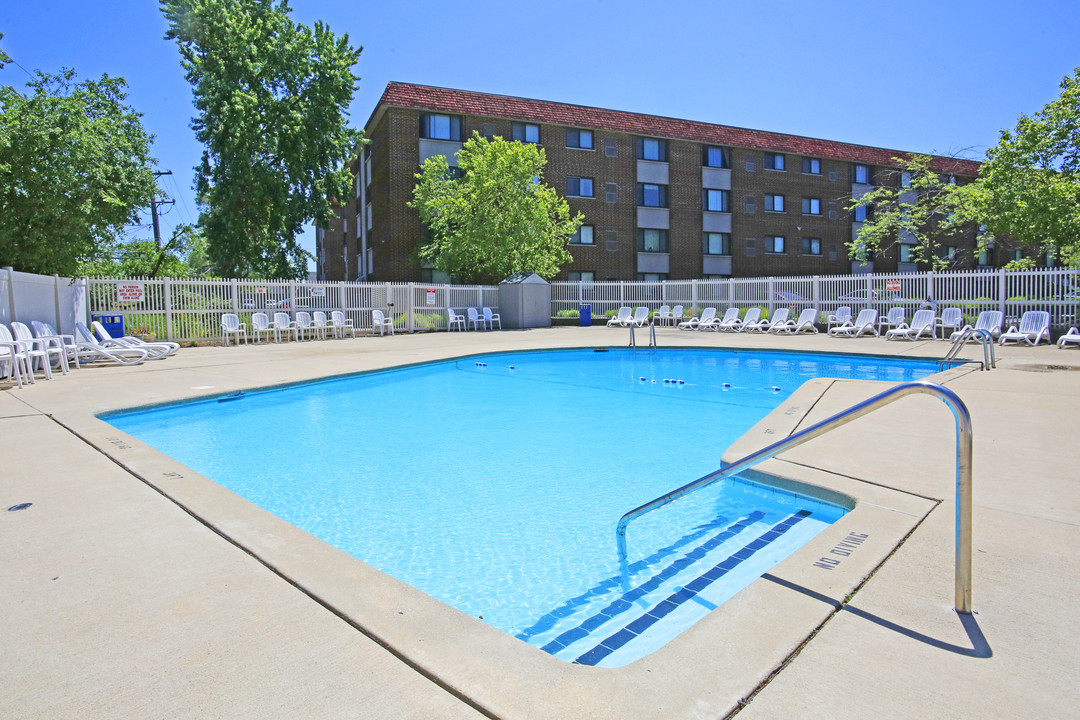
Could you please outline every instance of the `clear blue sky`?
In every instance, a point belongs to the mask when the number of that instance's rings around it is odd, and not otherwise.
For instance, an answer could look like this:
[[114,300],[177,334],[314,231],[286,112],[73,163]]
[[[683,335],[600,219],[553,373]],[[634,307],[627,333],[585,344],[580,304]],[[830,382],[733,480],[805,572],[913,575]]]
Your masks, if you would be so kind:
[[[308,25],[320,18],[365,50],[355,71],[361,78],[352,107],[352,124],[362,128],[388,81],[394,80],[611,108],[907,150],[948,154],[966,150],[976,160],[1021,113],[1031,114],[1058,95],[1058,81],[1080,64],[1080,6],[1068,0],[1023,3],[994,0],[749,2],[729,0],[657,3],[605,0],[528,3],[293,0],[293,18]],[[142,113],[160,169],[175,173],[161,182],[178,203],[162,220],[166,233],[175,224],[197,219],[191,184],[201,150],[189,125],[194,108],[174,44],[163,40],[166,24],[153,0],[7,0],[0,9],[1,44],[17,63],[0,70],[0,83],[20,86],[28,79],[22,68],[54,72],[67,65],[84,77],[123,76],[130,85],[129,103]],[[303,245],[313,251],[313,233],[307,232]]]

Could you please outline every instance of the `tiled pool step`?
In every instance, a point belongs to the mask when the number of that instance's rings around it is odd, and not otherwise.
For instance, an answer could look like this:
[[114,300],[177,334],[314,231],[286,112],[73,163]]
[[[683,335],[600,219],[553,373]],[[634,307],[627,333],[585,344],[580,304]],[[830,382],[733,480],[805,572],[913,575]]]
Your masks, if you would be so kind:
[[576,626],[563,632],[542,647],[545,651],[579,664],[594,665],[647,631],[655,633],[657,626],[687,601],[696,600],[707,607],[712,605],[697,598],[700,593],[761,550],[767,547],[811,512],[803,510],[771,526],[762,524],[763,513],[755,512],[735,522],[690,550],[664,567],[652,577],[598,609],[593,608],[591,614]]

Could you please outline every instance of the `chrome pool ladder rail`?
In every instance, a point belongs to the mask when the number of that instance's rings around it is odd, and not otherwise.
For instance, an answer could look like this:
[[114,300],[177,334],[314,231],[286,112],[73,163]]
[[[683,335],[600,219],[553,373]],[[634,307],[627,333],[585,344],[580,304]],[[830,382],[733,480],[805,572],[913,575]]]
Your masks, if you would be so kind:
[[629,580],[625,533],[629,522],[660,507],[724,478],[732,476],[782,452],[811,440],[908,395],[921,393],[935,395],[949,406],[954,416],[956,429],[955,606],[958,613],[971,614],[972,494],[972,431],[969,410],[953,391],[939,384],[923,381],[913,381],[899,384],[788,437],[748,455],[736,462],[657,498],[624,514],[617,524],[616,535],[623,588],[629,588]]
[[[649,322],[650,334],[650,342],[649,347],[657,348],[655,328],[655,323]],[[630,330],[630,338],[629,347],[636,349],[635,326],[636,325],[632,324],[629,326]]]
[[996,367],[996,359],[993,338],[989,331],[982,329],[968,328],[959,335],[944,358],[938,362],[939,370],[947,369],[950,362],[954,360],[969,339],[973,337],[982,345],[984,360],[983,358],[982,370],[987,371]]

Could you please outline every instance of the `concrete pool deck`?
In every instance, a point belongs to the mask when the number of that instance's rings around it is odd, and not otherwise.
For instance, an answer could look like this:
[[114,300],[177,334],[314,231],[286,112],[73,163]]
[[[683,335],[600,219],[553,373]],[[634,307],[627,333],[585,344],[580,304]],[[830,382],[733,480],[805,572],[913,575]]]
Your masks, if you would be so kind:
[[[768,462],[768,472],[811,483],[828,474],[834,487],[852,487],[869,513],[886,505],[902,544],[886,539],[872,548],[871,577],[851,592],[787,563],[698,624],[716,626],[783,595],[804,628],[766,652],[763,629],[737,631],[692,659],[664,650],[618,671],[576,667],[531,654],[485,686],[485,663],[502,665],[521,643],[462,615],[449,639],[417,633],[437,611],[395,587],[365,602],[418,618],[405,636],[388,616],[361,630],[349,603],[373,571],[328,552],[308,584],[289,580],[312,556],[295,550],[318,541],[253,512],[207,521],[214,508],[238,502],[93,417],[106,410],[483,352],[554,347],[626,345],[627,331],[597,327],[485,333],[446,333],[246,347],[183,349],[176,357],[131,368],[87,368],[19,390],[0,391],[0,558],[2,566],[0,717],[726,717],[924,717],[1072,716],[1080,698],[1080,654],[1069,637],[1079,618],[1080,450],[1075,439],[1080,410],[1080,351],[1041,347],[999,347],[997,371],[954,370],[942,377],[971,410],[974,433],[974,615],[963,619],[952,610],[954,434],[951,414],[934,398],[908,398]],[[660,329],[659,345],[793,349],[941,358],[947,343],[698,333]],[[760,448],[776,430],[802,427],[880,391],[874,383],[832,381],[799,390],[804,410],[785,427],[779,409],[736,444],[741,450]],[[325,448],[291,427],[282,439],[361,458],[371,449],[362,437],[352,449]],[[442,674],[430,657],[461,652],[461,670]],[[694,627],[685,648],[717,629]],[[693,428],[679,435],[707,438],[707,428]],[[982,351],[971,345],[962,356],[979,360]],[[5,509],[23,501],[34,505],[13,513]],[[781,618],[765,618],[784,636]],[[597,682],[613,691],[600,698]]]

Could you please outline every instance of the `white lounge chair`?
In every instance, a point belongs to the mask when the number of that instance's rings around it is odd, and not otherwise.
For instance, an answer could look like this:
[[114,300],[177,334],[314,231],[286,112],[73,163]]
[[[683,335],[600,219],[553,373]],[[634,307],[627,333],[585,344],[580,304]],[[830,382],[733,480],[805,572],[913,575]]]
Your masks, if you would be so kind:
[[773,313],[771,319],[763,319],[759,321],[751,326],[744,325],[743,331],[748,332],[757,332],[764,333],[773,332],[774,328],[783,328],[788,322],[789,312],[789,308],[785,307],[776,309]]
[[273,318],[272,327],[274,334],[275,342],[280,343],[283,331],[286,335],[291,331],[295,339],[299,341],[299,331],[295,322],[293,322],[288,313],[280,312],[275,312]]
[[498,323],[499,328],[501,331],[501,314],[493,312],[490,307],[483,307],[482,310],[485,321],[490,329],[494,329],[494,323]]
[[699,330],[703,322],[706,327],[715,322],[716,309],[712,307],[707,307],[702,312],[700,318],[695,316],[685,321],[681,322],[677,325],[678,329]]
[[167,341],[160,341],[148,342],[133,336],[113,337],[100,321],[93,321],[92,326],[94,333],[101,344],[107,347],[132,347],[147,350],[147,360],[163,359],[177,352],[179,348],[179,343]]
[[633,309],[627,306],[619,307],[617,314],[607,321],[607,326],[627,327],[633,321]]
[[48,379],[52,377],[51,369],[53,356],[57,358],[58,364],[63,374],[67,374],[68,370],[67,356],[63,349],[56,346],[52,343],[40,338],[35,337],[28,326],[21,322],[13,321],[11,327],[15,342],[22,344],[31,362],[31,370],[32,372],[35,359],[39,361]]
[[886,315],[880,317],[878,323],[878,329],[879,333],[895,328],[906,321],[906,309],[900,306],[894,306],[889,309]]
[[472,307],[466,308],[467,322],[472,325],[472,329],[478,331],[483,329],[487,329],[485,320],[481,317],[476,308]]
[[804,308],[796,321],[792,322],[777,332],[783,331],[789,334],[798,334],[803,332],[816,334],[819,332],[816,326],[819,313],[818,308]]
[[24,345],[16,341],[7,327],[0,323],[0,366],[7,369],[6,375],[7,379],[15,379],[18,388],[22,389],[25,377],[27,383],[34,383],[35,381],[31,365],[31,359]]
[[326,339],[327,333],[328,330],[332,330],[332,326],[324,311],[313,311],[312,316],[312,325],[320,339]]
[[654,324],[658,324],[665,327],[672,319],[671,309],[669,305],[664,304],[660,306],[660,308],[654,312],[652,316]]
[[252,331],[256,336],[257,343],[261,343],[263,333],[267,334],[268,339],[273,337],[274,331],[270,324],[269,318],[267,314],[263,312],[257,312],[252,314],[251,321]]
[[383,336],[386,330],[389,330],[390,334],[394,336],[394,323],[393,318],[387,318],[381,310],[372,309],[372,336],[378,330],[380,336]]
[[941,329],[941,339],[946,339],[946,330],[950,330],[950,334],[960,329],[964,324],[963,314],[961,308],[946,308],[942,310],[940,317],[936,320],[935,331],[935,337],[937,334],[937,330]]
[[70,362],[74,361],[76,368],[80,367],[77,347],[74,335],[62,334],[58,333],[50,324],[39,321],[32,321],[31,325],[36,337],[55,347],[59,347],[65,355],[65,361],[70,369]]
[[[729,307],[722,318],[709,324],[708,328],[718,332],[725,331],[733,331],[737,329],[741,326],[740,311],[738,307]],[[699,329],[702,329],[699,325]]]
[[838,337],[859,337],[864,334],[871,334],[875,336],[880,335],[875,326],[878,318],[878,312],[874,309],[863,309],[859,314],[855,320],[833,327],[828,331],[831,336]]
[[1027,342],[1025,343],[1035,346],[1044,338],[1049,342],[1050,338],[1049,329],[1050,316],[1048,311],[1027,311],[1022,314],[1019,328],[1012,326],[1000,336],[999,343],[1003,345],[1010,340]]
[[852,320],[852,309],[848,306],[841,306],[832,314],[827,315],[827,330],[831,330],[834,326],[843,324]]
[[245,344],[247,344],[247,328],[246,324],[239,321],[238,315],[231,313],[224,313],[221,318],[221,324],[223,343],[226,347],[229,345],[229,337],[234,336],[238,345],[242,337]]
[[78,321],[75,325],[76,332],[75,336],[76,346],[80,362],[93,362],[106,361],[124,365],[135,365],[140,364],[148,358],[148,349],[115,345],[107,347],[98,341],[86,325]]
[[750,327],[756,327],[761,321],[761,308],[754,307],[748,309],[738,325],[734,330],[741,333]]
[[1074,326],[1068,330],[1068,332],[1060,336],[1057,343],[1058,348],[1061,349],[1065,348],[1067,344],[1071,343],[1080,345],[1080,330]]
[[462,331],[466,331],[465,316],[454,312],[453,308],[447,308],[448,318],[448,331],[452,331],[456,327]]
[[905,323],[886,332],[886,340],[898,339],[917,340],[923,337],[934,338],[935,319],[936,313],[931,309],[923,309],[915,312],[910,325]]
[[[949,339],[953,341],[957,340],[963,333],[969,330],[983,330],[990,333],[991,337],[996,339],[1001,334],[1003,321],[1003,313],[998,310],[981,311],[974,326],[967,325],[951,334]],[[971,341],[976,339],[974,334],[968,339]]]
[[629,324],[638,327],[643,327],[648,324],[650,315],[648,307],[638,307],[634,309],[634,314]]
[[335,336],[340,339],[344,339],[344,333],[347,329],[353,338],[355,335],[355,328],[352,318],[346,318],[343,311],[332,311],[330,318],[331,323],[330,327]]

